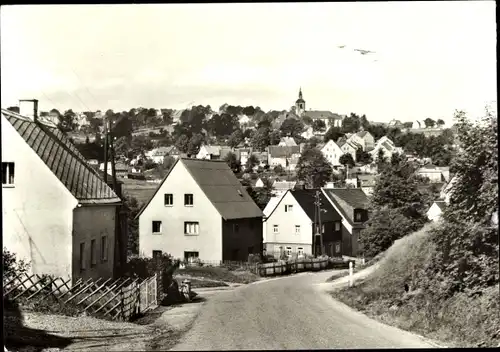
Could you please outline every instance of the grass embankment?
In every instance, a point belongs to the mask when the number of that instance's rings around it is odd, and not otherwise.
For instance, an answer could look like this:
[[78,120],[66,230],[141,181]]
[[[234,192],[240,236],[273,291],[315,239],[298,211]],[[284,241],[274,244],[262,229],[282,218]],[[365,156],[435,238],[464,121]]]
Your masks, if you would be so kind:
[[230,270],[224,267],[193,266],[182,269],[176,270],[174,277],[180,281],[185,278],[189,278],[193,288],[208,287],[218,287],[229,286],[228,283],[246,284],[260,280],[260,277],[246,270]]
[[[332,293],[334,298],[376,319],[405,330],[414,332],[442,342],[451,347],[499,346],[500,341],[499,285],[483,291],[482,295],[472,297],[466,293],[459,293],[447,300],[439,300],[421,289],[418,284],[417,275],[428,261],[435,255],[435,248],[429,239],[432,229],[431,225],[425,227],[421,230],[395,242],[393,246],[387,250],[377,269],[366,279],[357,283],[353,288],[342,288]],[[411,287],[408,293],[404,290],[405,283]]]

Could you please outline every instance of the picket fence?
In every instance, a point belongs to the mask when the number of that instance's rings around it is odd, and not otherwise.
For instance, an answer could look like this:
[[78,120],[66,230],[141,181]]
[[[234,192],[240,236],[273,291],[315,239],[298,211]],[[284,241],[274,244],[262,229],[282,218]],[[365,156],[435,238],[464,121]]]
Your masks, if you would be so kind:
[[55,303],[76,309],[81,313],[114,320],[128,320],[140,313],[153,308],[157,305],[157,275],[144,280],[130,278],[106,279],[99,278],[95,280],[89,279],[85,281],[80,279],[72,285],[71,280],[53,276],[24,273],[3,279],[3,297],[13,301],[38,303],[45,301]]

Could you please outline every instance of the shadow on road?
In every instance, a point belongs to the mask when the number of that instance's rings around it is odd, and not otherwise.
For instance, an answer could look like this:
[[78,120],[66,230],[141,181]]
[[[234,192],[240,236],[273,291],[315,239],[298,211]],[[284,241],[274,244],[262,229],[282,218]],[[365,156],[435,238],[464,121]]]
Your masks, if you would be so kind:
[[29,347],[33,351],[41,351],[48,348],[57,348],[62,349],[73,343],[72,339],[50,334],[42,330],[28,328],[23,326],[23,320],[22,313],[17,303],[4,299],[4,345],[9,350],[17,350]]

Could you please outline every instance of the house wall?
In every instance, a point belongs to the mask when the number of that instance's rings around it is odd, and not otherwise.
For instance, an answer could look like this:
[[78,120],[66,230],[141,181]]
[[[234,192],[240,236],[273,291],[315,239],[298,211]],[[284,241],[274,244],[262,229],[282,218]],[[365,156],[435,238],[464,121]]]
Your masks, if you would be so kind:
[[359,238],[361,229],[357,228],[352,228],[349,231],[349,226],[346,226],[343,222],[342,227],[342,255],[350,256],[355,257],[359,255]]
[[201,146],[199,151],[197,155],[196,156],[197,159],[210,159],[210,154],[209,154],[204,146]]
[[[249,254],[258,254],[262,253],[263,234],[262,217],[250,218],[226,220],[222,220],[222,229],[223,233],[222,242],[222,260],[247,261]],[[237,230],[235,227],[237,224]]]
[[333,166],[339,166],[341,165],[339,161],[340,156],[344,153],[343,152],[334,141],[330,140],[331,141],[328,141],[326,145],[324,145],[321,151],[329,163]]
[[[265,227],[265,237],[263,240],[266,246],[266,251],[269,253],[275,251],[275,246],[292,246],[292,249],[299,247],[303,247],[306,253],[311,253],[312,237],[312,222],[296,200],[289,191],[283,198],[267,220],[263,224]],[[290,212],[285,212],[285,205],[293,205],[293,210]],[[273,230],[273,224],[279,225],[279,232],[274,234]],[[300,225],[300,234],[295,234],[295,225]]]
[[356,150],[355,150],[351,147],[346,144],[344,144],[341,148],[341,149],[343,152],[344,153],[348,153],[352,156],[354,161],[356,161]]
[[269,160],[268,164],[272,167],[274,167],[278,165],[280,165],[284,168],[286,168],[286,158],[273,158],[272,156],[268,156]]
[[420,176],[429,178],[429,179],[431,183],[435,183],[442,182],[442,173],[440,172],[423,172],[421,171],[417,173],[420,175]]
[[[190,174],[184,165],[179,161],[160,187],[147,207],[139,217],[139,254],[152,258],[152,250],[159,250],[170,254],[177,258],[184,258],[184,251],[198,252],[201,259],[211,261],[222,261],[222,224],[220,214]],[[184,221],[199,221],[199,235],[184,235]],[[162,221],[162,234],[152,234],[152,220]],[[164,193],[173,193],[174,202],[173,206],[164,206]],[[193,193],[194,206],[184,206],[184,193]]]
[[1,154],[2,162],[15,162],[15,185],[2,187],[2,223],[3,245],[8,250],[16,254],[17,258],[26,260],[31,263],[31,272],[35,274],[49,274],[70,279],[72,271],[72,249],[73,211],[78,202],[4,117],[1,116],[1,141],[2,145]]
[[[73,212],[73,239],[72,244],[74,256],[72,268],[73,280],[80,277],[85,280],[90,278],[95,279],[100,277],[104,279],[113,277],[115,245],[115,219],[117,207],[113,205],[94,205],[90,206],[84,206],[75,208]],[[107,236],[107,260],[101,260],[101,236]],[[85,242],[85,250],[84,254],[85,266],[85,270],[81,270],[80,265],[80,244]],[[96,258],[96,264],[92,266],[91,259],[91,240],[96,240],[96,248],[95,252]]]

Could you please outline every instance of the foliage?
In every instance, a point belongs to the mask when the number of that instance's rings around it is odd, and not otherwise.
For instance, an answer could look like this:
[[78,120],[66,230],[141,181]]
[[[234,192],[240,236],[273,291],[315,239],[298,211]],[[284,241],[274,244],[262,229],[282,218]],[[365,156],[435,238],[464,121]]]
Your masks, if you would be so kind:
[[314,121],[313,120],[312,127],[313,127],[313,131],[322,131],[326,130],[326,125],[324,121],[319,119]]
[[104,149],[102,144],[95,142],[91,142],[93,143],[74,143],[75,146],[78,150],[87,160],[91,159],[95,159],[101,162],[104,160]]
[[187,153],[189,146],[190,139],[189,138],[187,135],[183,134],[178,137],[175,143],[175,145],[178,150],[183,153]]
[[171,278],[173,273],[179,266],[180,260],[174,260],[172,256],[168,254],[163,253],[161,257],[155,258],[140,257],[136,257],[130,258],[126,265],[126,276],[137,277],[143,279],[149,278],[157,273],[161,273],[162,275],[166,275]]
[[341,130],[340,127],[333,126],[328,129],[324,136],[324,142],[328,142],[329,140],[333,140],[335,143],[341,137],[345,136],[344,135]]
[[142,204],[139,203],[136,198],[129,196],[125,195],[123,199],[124,199],[124,205],[127,211],[128,237],[128,241],[127,246],[128,254],[138,254],[139,250],[139,227],[138,220],[136,217],[142,208]]
[[306,147],[299,159],[298,163],[296,167],[297,173],[297,178],[302,181],[304,181],[308,188],[316,188],[323,187],[330,178],[333,172],[331,165],[325,158],[323,154],[317,148]]
[[361,127],[365,128],[366,129],[369,125],[368,121],[365,115],[361,116],[361,117],[354,113],[351,113],[350,116],[345,117],[342,121],[342,125],[341,130],[344,133],[355,133],[359,131]]
[[284,175],[286,172],[282,165],[277,165],[273,168],[273,172],[277,175]]
[[281,134],[283,136],[288,136],[295,137],[299,136],[303,132],[304,126],[303,122],[297,119],[291,118],[289,118],[284,120],[280,128]]
[[209,132],[217,136],[229,136],[235,131],[239,129],[239,122],[237,116],[229,113],[224,113],[220,114],[215,114],[209,121],[207,125]]
[[13,276],[27,273],[29,269],[30,264],[24,260],[20,259],[17,259],[15,253],[9,252],[6,247],[3,247],[3,275],[5,278],[9,278]]
[[258,165],[259,165],[259,160],[256,155],[252,154],[248,157],[245,167],[248,170],[253,170],[254,167]]
[[342,155],[341,155],[339,159],[340,164],[351,167],[355,166],[355,163],[353,158],[351,154],[347,153],[346,153]]
[[364,164],[368,164],[372,162],[372,158],[371,154],[359,148],[359,149],[356,150],[356,158],[357,162]]
[[445,124],[444,120],[440,119],[439,118],[436,122],[436,124],[439,128],[439,126],[444,126]]
[[187,150],[187,154],[190,155],[196,155],[199,151],[201,146],[205,140],[205,138],[202,134],[198,133],[194,134],[193,134],[188,143]]
[[228,142],[227,142],[230,147],[235,148],[243,142],[244,138],[243,133],[241,130],[242,129],[236,129],[230,136]]
[[425,126],[428,127],[434,127],[436,122],[432,119],[430,118],[426,118],[424,121]]
[[242,181],[242,185],[245,186],[246,190],[251,197],[260,209],[263,210],[273,195],[272,187],[272,183],[270,179],[262,177],[262,180],[265,186],[261,188],[255,188],[251,187],[250,181],[244,180]]
[[64,132],[70,132],[75,130],[77,126],[76,119],[76,114],[70,109],[63,114],[64,115],[59,115],[58,120],[59,118],[58,127],[59,129]]
[[229,152],[225,157],[225,159],[224,159],[228,165],[235,174],[239,173],[241,170],[241,164],[237,157],[233,152]]
[[270,143],[270,131],[269,127],[259,127],[255,134],[252,137],[251,141],[251,145],[256,149],[260,151],[263,151]]

